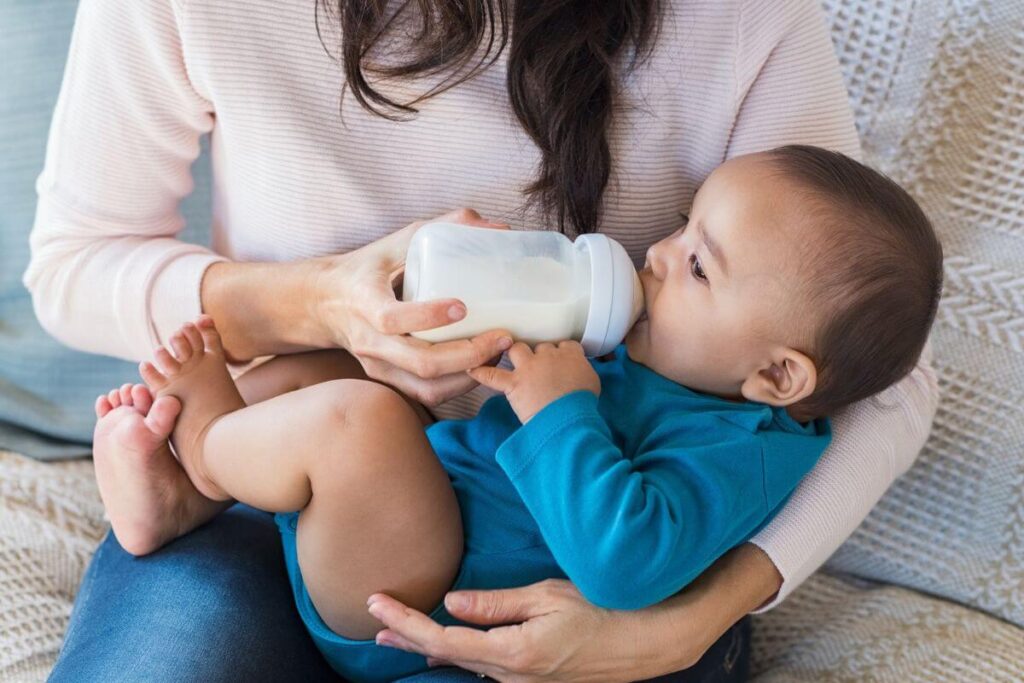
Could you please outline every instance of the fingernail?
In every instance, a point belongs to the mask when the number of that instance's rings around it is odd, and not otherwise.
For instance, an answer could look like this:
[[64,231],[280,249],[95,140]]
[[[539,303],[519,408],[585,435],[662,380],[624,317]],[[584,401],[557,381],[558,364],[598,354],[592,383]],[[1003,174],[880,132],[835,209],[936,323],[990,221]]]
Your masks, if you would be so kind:
[[368,606],[368,612],[377,619],[382,609],[378,604],[374,603],[370,603]]
[[375,601],[376,595],[377,594],[373,594],[367,598],[366,604],[368,607],[373,605]]
[[392,647],[395,647],[395,641],[394,641],[387,637],[378,635],[375,639],[377,645]]
[[498,345],[499,349],[504,351],[510,348],[513,344],[513,340],[507,336],[499,338]]
[[462,319],[465,315],[465,310],[462,306],[454,305],[448,309],[448,315],[450,320],[456,321]]
[[470,600],[468,596],[456,593],[450,593],[445,598],[445,605],[448,610],[464,611],[468,609],[470,604]]

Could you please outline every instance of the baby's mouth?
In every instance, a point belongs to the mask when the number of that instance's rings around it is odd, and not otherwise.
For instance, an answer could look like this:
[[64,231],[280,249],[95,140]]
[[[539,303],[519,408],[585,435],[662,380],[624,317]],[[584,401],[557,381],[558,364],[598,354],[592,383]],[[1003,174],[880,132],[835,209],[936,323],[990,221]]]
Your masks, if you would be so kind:
[[646,262],[645,265],[638,273],[642,289],[641,296],[643,300],[643,307],[634,325],[648,320],[648,289],[644,277],[650,274],[650,270],[649,266]]

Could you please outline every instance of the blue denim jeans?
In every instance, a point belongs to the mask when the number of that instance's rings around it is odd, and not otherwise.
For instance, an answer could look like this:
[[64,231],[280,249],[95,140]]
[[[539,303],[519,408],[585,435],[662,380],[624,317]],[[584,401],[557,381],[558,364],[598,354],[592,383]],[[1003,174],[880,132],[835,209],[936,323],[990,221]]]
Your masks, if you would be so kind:
[[[272,515],[237,504],[207,524],[149,556],[135,559],[121,548],[112,533],[101,543],[82,581],[62,647],[49,681],[57,682],[178,681],[341,681],[316,649],[300,619],[291,595],[279,534]],[[742,620],[721,638],[694,668],[656,680],[663,682],[695,681],[721,683],[746,680],[749,643],[749,619]],[[420,683],[480,680],[473,675],[455,668],[442,668],[406,679]]]

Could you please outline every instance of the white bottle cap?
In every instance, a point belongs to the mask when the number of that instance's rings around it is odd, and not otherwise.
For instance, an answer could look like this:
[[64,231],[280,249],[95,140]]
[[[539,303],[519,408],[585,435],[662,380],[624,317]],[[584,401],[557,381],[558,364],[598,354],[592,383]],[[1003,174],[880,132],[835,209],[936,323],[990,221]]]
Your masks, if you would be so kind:
[[620,344],[641,313],[643,306],[642,286],[631,260],[622,245],[602,234],[583,234],[576,239],[587,248],[590,256],[591,278],[590,305],[581,343],[587,356],[594,357],[607,354]]

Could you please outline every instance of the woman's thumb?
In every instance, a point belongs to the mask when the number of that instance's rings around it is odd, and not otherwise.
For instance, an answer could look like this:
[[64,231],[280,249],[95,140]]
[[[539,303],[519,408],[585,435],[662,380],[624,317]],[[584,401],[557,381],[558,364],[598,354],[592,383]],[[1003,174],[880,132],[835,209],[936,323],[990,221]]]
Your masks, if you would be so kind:
[[456,591],[447,594],[444,601],[445,607],[452,616],[470,623],[482,625],[493,625],[523,622],[539,614],[537,601],[530,591],[530,586],[512,589]]

